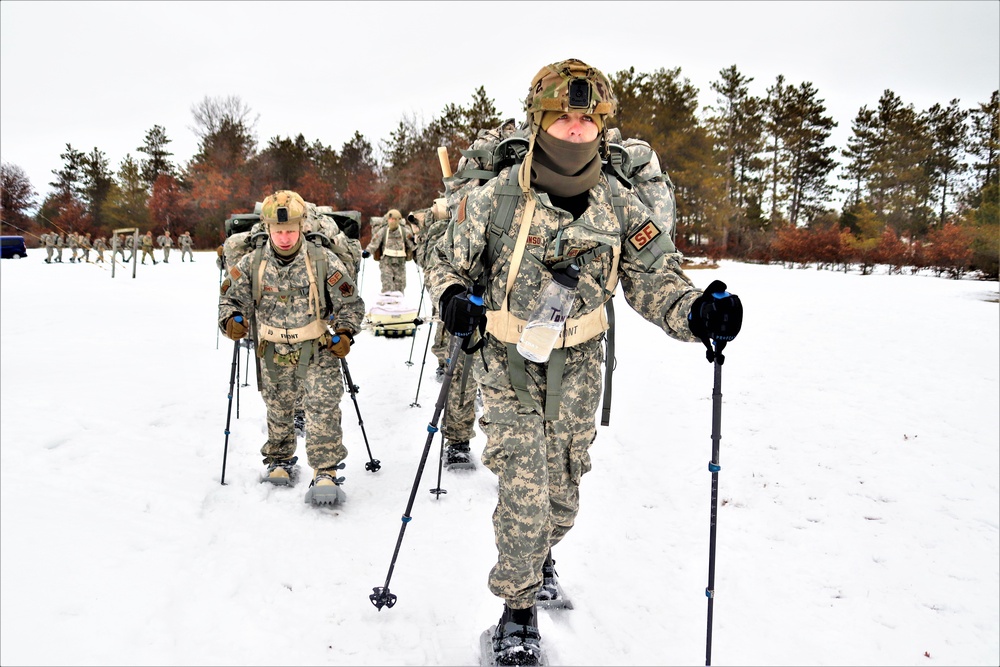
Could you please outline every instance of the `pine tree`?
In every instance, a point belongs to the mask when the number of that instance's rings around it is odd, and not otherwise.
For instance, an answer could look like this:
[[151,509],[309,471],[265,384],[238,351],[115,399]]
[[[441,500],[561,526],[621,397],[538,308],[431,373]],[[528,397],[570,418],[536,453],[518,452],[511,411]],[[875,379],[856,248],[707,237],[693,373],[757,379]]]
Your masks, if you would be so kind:
[[804,82],[792,92],[784,117],[785,125],[782,131],[784,138],[784,152],[788,160],[786,169],[787,179],[786,190],[789,194],[788,220],[792,226],[797,226],[801,214],[810,219],[825,209],[832,194],[832,187],[828,182],[828,176],[836,165],[831,156],[835,151],[835,147],[826,145],[836,124],[831,117],[823,115],[826,110],[822,100],[817,99],[818,93],[811,83]]
[[142,177],[150,190],[160,174],[175,175],[174,165],[167,159],[174,154],[167,151],[167,146],[171,141],[167,136],[164,127],[155,124],[146,134],[143,145],[136,149],[140,152],[146,154],[147,158],[142,160],[140,164]]
[[94,226],[99,229],[104,226],[102,209],[111,189],[113,182],[113,175],[109,168],[107,157],[104,153],[95,147],[84,159],[82,170],[82,189],[83,199],[88,213]]
[[148,194],[139,163],[128,153],[121,163],[115,179],[104,205],[102,212],[109,224],[116,228],[137,227],[141,229],[147,228],[149,223]]

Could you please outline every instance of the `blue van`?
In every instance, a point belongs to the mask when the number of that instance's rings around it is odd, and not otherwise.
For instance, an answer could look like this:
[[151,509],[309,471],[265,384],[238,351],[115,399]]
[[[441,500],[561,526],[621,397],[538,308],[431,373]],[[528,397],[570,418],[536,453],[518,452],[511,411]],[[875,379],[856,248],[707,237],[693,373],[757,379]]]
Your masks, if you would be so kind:
[[27,252],[23,236],[0,236],[0,258],[23,258],[27,257]]

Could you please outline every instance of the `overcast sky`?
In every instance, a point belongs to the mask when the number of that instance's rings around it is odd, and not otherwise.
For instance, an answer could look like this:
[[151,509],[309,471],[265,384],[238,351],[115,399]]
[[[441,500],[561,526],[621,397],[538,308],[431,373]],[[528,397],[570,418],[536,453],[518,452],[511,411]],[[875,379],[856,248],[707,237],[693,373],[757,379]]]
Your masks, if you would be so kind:
[[137,158],[146,133],[155,124],[165,127],[175,162],[183,166],[197,150],[191,107],[206,97],[239,96],[259,117],[256,136],[261,144],[277,135],[318,140],[338,150],[358,130],[377,148],[406,114],[428,123],[449,103],[468,104],[475,89],[482,84],[502,115],[522,117],[521,102],[532,77],[543,64],[575,56],[610,74],[632,66],[639,72],[678,67],[699,91],[702,106],[715,102],[709,85],[731,64],[753,80],[750,93],[762,96],[780,73],[790,84],[812,82],[838,126],[832,140],[843,148],[854,117],[862,106],[874,107],[887,88],[919,110],[958,98],[965,108],[985,102],[1000,85],[1000,1],[934,2],[179,2],[0,2],[0,157],[23,168],[41,197],[48,193],[67,143],[79,151],[103,150],[114,171],[128,152]]

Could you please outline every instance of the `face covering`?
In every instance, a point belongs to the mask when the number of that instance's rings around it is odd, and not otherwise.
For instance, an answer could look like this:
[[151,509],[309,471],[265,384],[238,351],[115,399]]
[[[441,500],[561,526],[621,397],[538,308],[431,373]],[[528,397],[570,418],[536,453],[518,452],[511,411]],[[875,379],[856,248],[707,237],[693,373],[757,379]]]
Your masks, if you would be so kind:
[[536,136],[531,167],[531,184],[540,190],[561,197],[572,197],[587,191],[599,182],[601,168],[601,162],[598,152],[599,138],[590,143],[576,143],[560,140],[541,130]]
[[291,262],[291,261],[299,251],[302,245],[303,234],[301,232],[297,241],[289,250],[282,250],[274,244],[273,240],[269,239],[269,242],[271,249],[279,260],[284,264]]

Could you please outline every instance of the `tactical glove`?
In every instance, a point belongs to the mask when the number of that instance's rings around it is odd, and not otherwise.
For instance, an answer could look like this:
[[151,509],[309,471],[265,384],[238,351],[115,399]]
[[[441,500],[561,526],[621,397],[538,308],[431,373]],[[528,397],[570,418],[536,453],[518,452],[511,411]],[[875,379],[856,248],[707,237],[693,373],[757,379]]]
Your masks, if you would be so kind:
[[709,361],[713,361],[715,356],[710,340],[716,342],[715,352],[721,352],[727,343],[735,338],[741,330],[743,310],[739,297],[726,291],[726,284],[715,279],[692,304],[688,317],[689,330],[703,342],[708,350]]
[[444,327],[449,333],[461,337],[466,337],[472,334],[484,320],[486,311],[482,298],[467,291],[458,283],[447,288],[441,299],[440,306]]
[[246,335],[247,331],[246,323],[244,318],[241,313],[236,313],[225,321],[225,330],[227,337],[235,341],[241,339]]
[[339,358],[345,358],[350,351],[353,342],[353,338],[347,329],[338,329],[328,345],[328,349]]

